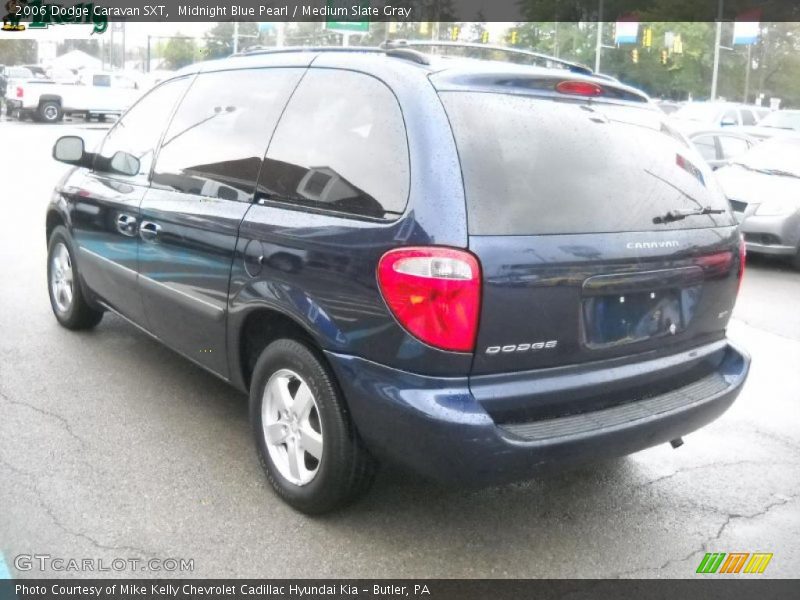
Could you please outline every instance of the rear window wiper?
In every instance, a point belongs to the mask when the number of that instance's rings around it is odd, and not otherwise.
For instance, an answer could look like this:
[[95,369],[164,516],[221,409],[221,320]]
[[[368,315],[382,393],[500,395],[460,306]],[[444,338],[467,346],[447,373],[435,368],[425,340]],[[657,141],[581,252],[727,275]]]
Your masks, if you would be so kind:
[[653,224],[664,224],[684,219],[689,216],[719,214],[726,212],[726,209],[715,209],[708,206],[704,207],[687,209],[675,209],[668,212],[664,215],[658,216],[653,218]]

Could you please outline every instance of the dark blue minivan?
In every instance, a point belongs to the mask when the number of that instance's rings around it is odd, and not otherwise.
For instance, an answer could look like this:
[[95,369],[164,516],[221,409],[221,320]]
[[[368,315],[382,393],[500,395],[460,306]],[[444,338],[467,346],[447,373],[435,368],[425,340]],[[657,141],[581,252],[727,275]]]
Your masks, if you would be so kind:
[[253,53],[188,67],[146,94],[117,122],[97,149],[87,149],[79,137],[60,138],[53,157],[74,167],[57,186],[47,213],[48,284],[54,315],[68,329],[91,328],[110,310],[251,396],[251,415],[260,462],[277,494],[298,510],[315,514],[340,507],[370,486],[378,460],[393,461],[435,479],[461,484],[486,484],[530,478],[540,466],[625,454],[679,438],[719,417],[735,400],[748,374],[749,357],[725,338],[744,267],[744,248],[733,215],[705,163],[643,93],[554,60],[545,67],[432,56],[407,47],[380,49],[303,49]]

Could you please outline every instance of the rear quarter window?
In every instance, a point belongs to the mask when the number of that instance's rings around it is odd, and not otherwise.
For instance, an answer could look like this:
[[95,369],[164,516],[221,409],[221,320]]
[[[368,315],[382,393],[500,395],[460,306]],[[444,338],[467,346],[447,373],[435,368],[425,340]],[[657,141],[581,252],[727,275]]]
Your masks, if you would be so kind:
[[632,107],[555,101],[527,96],[476,92],[441,92],[441,96],[451,122],[461,163],[468,211],[469,231],[475,235],[523,235],[662,230],[734,224],[730,213],[697,216],[666,224],[654,224],[653,219],[671,210],[706,206],[727,209],[727,203],[700,155],[667,126],[656,111]]
[[376,78],[357,72],[328,69],[311,69],[302,80],[290,101],[273,136],[261,174],[258,191],[262,197],[285,204],[359,216],[387,219],[395,218],[405,210],[410,188],[409,153],[405,125],[397,99],[389,88]]

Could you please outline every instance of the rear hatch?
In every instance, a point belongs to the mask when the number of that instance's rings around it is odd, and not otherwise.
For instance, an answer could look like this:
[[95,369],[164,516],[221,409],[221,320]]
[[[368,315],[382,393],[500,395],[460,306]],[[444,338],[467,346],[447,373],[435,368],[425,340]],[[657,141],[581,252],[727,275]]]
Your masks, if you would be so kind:
[[[538,77],[529,85],[523,77],[488,77],[478,85],[480,78],[437,75],[433,77],[452,125],[463,170],[471,251],[480,259],[483,281],[482,307],[472,372],[475,376],[599,362],[599,367],[673,354],[723,338],[738,288],[740,239],[734,219],[711,173],[697,153],[663,122],[663,116],[644,98],[602,81],[596,87],[567,86],[562,89],[596,96],[592,98],[557,92],[558,74]],[[684,214],[710,208],[712,214]]]

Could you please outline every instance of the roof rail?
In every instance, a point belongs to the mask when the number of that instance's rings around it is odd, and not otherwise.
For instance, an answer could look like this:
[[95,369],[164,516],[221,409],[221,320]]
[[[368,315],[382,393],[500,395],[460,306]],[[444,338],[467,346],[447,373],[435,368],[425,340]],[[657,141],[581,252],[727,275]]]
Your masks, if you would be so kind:
[[426,65],[430,64],[429,57],[424,53],[408,48],[391,48],[364,46],[301,46],[283,47],[251,46],[235,54],[230,55],[234,57],[301,52],[352,52],[379,53],[394,57],[410,60],[417,63]]
[[490,45],[478,43],[438,41],[414,40],[404,40],[388,40],[381,44],[381,48],[388,50],[409,49],[419,47],[442,48],[464,48],[488,51],[495,51],[528,57],[540,62],[544,62],[548,67],[552,64],[559,65],[572,72],[587,75],[593,75],[593,70],[587,66],[548,55],[531,51],[495,45]]

